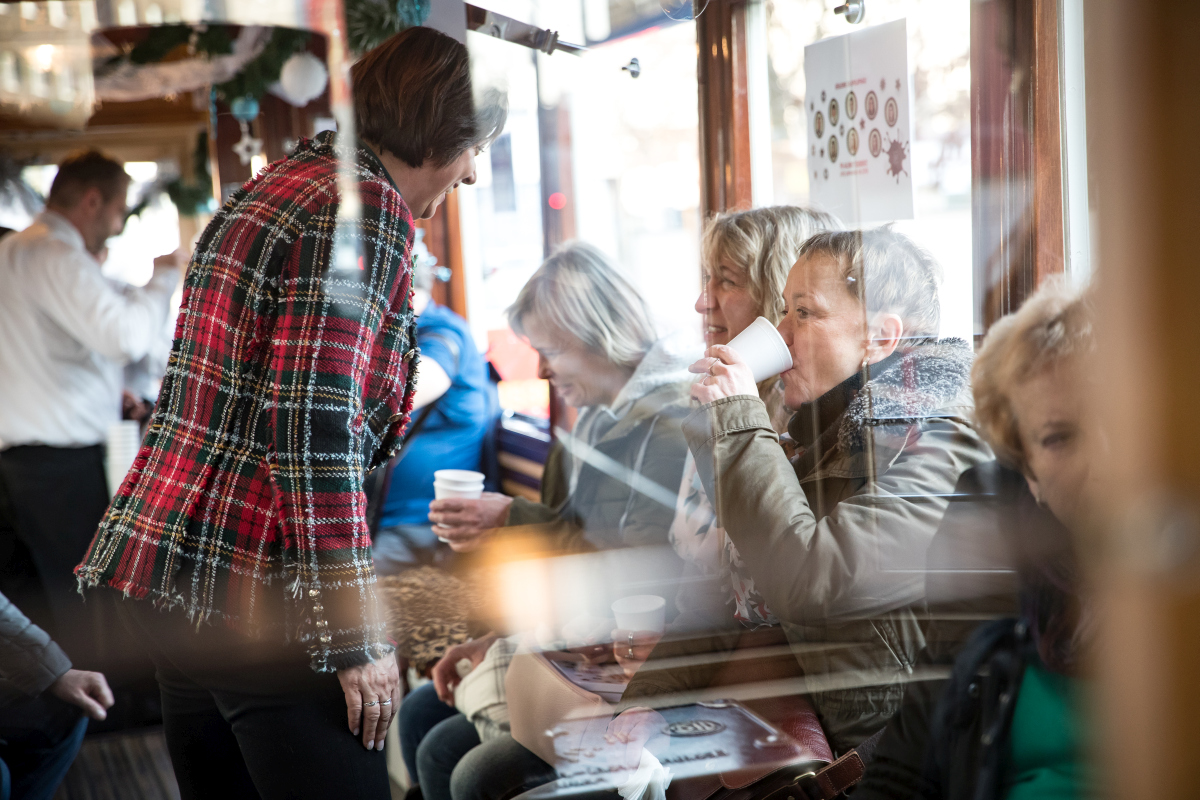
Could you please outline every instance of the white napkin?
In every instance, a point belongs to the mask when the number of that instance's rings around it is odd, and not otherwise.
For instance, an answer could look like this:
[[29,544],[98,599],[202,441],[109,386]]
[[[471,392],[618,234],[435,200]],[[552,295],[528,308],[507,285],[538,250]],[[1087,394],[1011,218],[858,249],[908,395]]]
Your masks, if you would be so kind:
[[648,750],[643,748],[638,768],[634,773],[618,790],[619,795],[626,800],[665,800],[665,793],[672,779],[672,773]]

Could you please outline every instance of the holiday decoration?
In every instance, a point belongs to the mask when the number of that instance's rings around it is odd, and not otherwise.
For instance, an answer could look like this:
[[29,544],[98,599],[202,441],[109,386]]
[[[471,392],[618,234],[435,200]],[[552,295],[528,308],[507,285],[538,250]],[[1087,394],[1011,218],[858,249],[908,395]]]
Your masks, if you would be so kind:
[[[262,54],[272,37],[271,28],[249,26],[242,28],[236,39],[231,41],[224,25],[208,26],[167,26],[157,30],[143,43],[133,48],[127,55],[120,53],[96,68],[96,97],[102,101],[131,102],[189,92],[230,81],[248,64]],[[167,53],[185,43],[190,57],[178,60],[159,62]]]
[[259,98],[280,79],[282,67],[309,39],[309,32],[291,29],[251,26],[241,28],[235,40],[230,34],[229,26],[218,24],[177,24],[152,27],[146,38],[128,50],[117,50],[96,66],[98,94],[102,100],[133,101],[184,93],[212,85],[220,98],[229,100],[241,97]]
[[253,157],[261,153],[263,145],[262,139],[251,136],[249,123],[256,119],[259,113],[260,107],[257,99],[249,96],[241,96],[233,99],[230,103],[231,113],[239,123],[241,131],[241,139],[231,148],[244,166],[250,163]]
[[273,88],[273,92],[280,95],[294,106],[303,107],[323,93],[328,82],[328,72],[320,59],[308,52],[300,52],[292,55],[284,64],[281,70],[278,89]]
[[345,0],[345,12],[347,24],[347,39],[351,50],[360,54],[375,47],[391,36],[407,28],[421,25],[430,13],[430,0]]

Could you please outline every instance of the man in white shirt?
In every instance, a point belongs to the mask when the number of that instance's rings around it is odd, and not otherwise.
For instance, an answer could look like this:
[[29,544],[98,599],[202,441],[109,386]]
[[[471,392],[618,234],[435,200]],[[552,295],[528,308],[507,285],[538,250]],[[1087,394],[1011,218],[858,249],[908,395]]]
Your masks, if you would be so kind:
[[166,322],[170,298],[179,279],[179,260],[174,254],[156,259],[153,279],[141,290],[104,278],[98,258],[108,238],[123,230],[129,179],[121,164],[93,150],[68,157],[60,166],[44,210],[29,228],[0,239],[0,478],[9,495],[16,531],[33,555],[61,643],[74,660],[86,663],[97,658],[97,645],[75,586],[74,567],[80,562],[108,504],[103,445],[109,425],[121,419],[123,366],[144,357]]

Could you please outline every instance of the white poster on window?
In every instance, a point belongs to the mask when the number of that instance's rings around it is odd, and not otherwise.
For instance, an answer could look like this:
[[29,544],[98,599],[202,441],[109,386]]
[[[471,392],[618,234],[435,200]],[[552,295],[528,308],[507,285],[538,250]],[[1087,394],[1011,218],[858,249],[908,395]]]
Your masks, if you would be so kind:
[[906,23],[903,19],[817,42],[805,48],[806,106],[810,151],[808,155],[810,194],[813,203],[837,215],[846,224],[855,225],[913,218],[913,196],[911,164],[910,80],[908,71]]

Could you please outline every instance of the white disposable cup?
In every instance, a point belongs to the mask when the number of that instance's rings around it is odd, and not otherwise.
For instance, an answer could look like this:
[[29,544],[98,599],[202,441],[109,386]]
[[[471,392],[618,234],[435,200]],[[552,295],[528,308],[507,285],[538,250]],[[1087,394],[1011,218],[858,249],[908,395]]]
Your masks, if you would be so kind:
[[628,631],[651,631],[662,634],[665,627],[665,599],[655,595],[636,595],[619,599],[612,604],[612,609],[618,629]]
[[472,469],[440,469],[433,472],[433,481],[446,481],[458,483],[464,482],[473,483],[481,483],[487,476]]
[[479,472],[469,470],[445,469],[434,471],[435,483],[440,483],[447,487],[458,486],[472,488],[477,485],[482,486],[486,476]]
[[779,374],[793,366],[793,359],[782,337],[773,325],[764,317],[760,316],[729,342],[727,346],[736,351],[750,368],[756,383]]
[[465,486],[447,485],[441,481],[435,480],[434,484],[435,494],[435,499],[479,499],[483,491],[483,486],[482,482],[474,486]]

